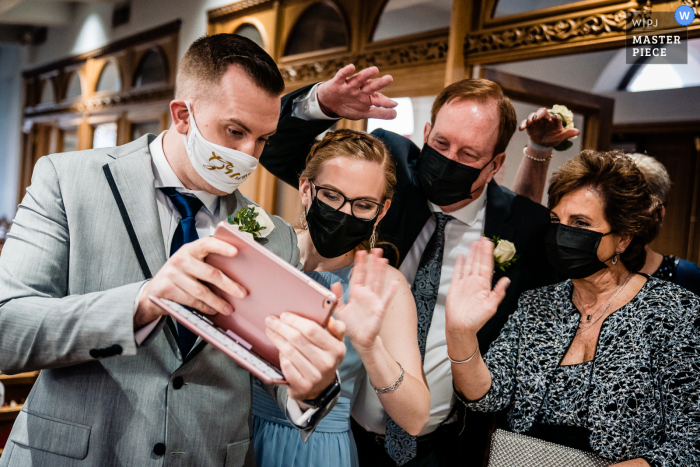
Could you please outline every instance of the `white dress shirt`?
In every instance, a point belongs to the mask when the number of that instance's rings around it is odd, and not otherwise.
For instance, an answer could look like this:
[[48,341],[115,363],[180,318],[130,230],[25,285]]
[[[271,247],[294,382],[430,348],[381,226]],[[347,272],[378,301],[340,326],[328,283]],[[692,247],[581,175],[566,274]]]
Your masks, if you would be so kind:
[[[447,356],[447,347],[445,329],[445,304],[458,254],[466,254],[472,242],[479,240],[483,233],[486,207],[486,188],[479,197],[462,209],[448,214],[455,218],[448,222],[445,229],[445,246],[437,300],[427,337],[424,369],[431,396],[430,419],[420,435],[431,433],[447,418],[456,400],[454,396],[450,361]],[[381,434],[385,433],[387,416],[367,377],[365,378],[353,407],[352,415],[365,430]],[[410,285],[413,283],[421,257],[435,229],[436,224],[435,217],[431,216],[420,233],[399,269]],[[438,206],[428,203],[432,212],[442,212]]]

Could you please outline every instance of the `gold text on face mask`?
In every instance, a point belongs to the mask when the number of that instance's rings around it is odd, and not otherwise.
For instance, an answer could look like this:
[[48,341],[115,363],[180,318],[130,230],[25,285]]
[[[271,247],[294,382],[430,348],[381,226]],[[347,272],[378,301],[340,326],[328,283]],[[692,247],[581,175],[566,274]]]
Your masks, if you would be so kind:
[[250,174],[242,175],[239,173],[234,173],[234,167],[232,163],[228,161],[223,160],[221,157],[216,155],[215,152],[212,152],[212,156],[209,161],[215,160],[220,162],[222,166],[210,165],[203,165],[203,167],[207,169],[212,171],[217,170],[223,170],[225,174],[232,178],[236,180],[245,180]]

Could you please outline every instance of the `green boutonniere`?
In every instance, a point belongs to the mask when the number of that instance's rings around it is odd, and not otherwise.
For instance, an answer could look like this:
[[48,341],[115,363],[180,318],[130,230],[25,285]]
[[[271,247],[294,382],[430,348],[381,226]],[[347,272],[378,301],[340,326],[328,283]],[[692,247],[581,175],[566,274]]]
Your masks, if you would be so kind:
[[494,252],[493,251],[495,265],[502,271],[505,272],[507,268],[514,264],[519,259],[519,255],[516,253],[516,249],[514,244],[508,240],[504,240],[497,236],[493,236],[491,239],[495,245]]
[[228,215],[228,222],[241,232],[249,234],[256,240],[266,237],[271,233],[274,228],[273,222],[266,212],[256,205],[250,205],[247,207],[243,207],[233,215]]

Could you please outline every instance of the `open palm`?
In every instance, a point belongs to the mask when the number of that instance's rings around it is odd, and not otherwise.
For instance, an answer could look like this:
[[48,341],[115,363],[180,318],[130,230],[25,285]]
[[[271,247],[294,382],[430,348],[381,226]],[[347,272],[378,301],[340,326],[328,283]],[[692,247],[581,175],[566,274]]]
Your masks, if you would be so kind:
[[362,348],[371,348],[375,343],[380,331],[385,314],[398,288],[398,281],[392,282],[382,296],[382,292],[386,279],[388,261],[381,258],[381,250],[376,249],[369,255],[363,251],[358,252],[355,257],[355,263],[349,287],[348,304],[343,304],[342,299],[342,286],[338,283],[332,285],[333,292],[338,296],[340,305],[335,309],[335,317],[346,325],[346,334],[354,346]]
[[499,305],[505,296],[505,292],[510,280],[503,277],[492,290],[491,286],[494,267],[493,251],[494,247],[493,242],[483,237],[479,241],[472,243],[466,258],[462,255],[458,256],[446,302],[446,324],[448,329],[477,333],[483,326],[496,312]]
[[389,85],[393,79],[389,74],[378,78],[374,78],[379,72],[378,67],[370,67],[355,73],[355,66],[351,64],[340,69],[332,79],[321,84],[318,88],[317,93],[320,105],[341,117],[353,120],[367,118],[392,119],[396,117],[396,109],[397,103],[383,95],[379,91]]

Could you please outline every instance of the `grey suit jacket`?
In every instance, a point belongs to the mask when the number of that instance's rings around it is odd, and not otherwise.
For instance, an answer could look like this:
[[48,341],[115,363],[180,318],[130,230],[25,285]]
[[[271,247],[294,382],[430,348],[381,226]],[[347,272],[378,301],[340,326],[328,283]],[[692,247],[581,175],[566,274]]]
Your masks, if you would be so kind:
[[[103,167],[108,166],[150,271],[155,274],[167,260],[156,203],[149,145],[154,135],[148,135],[122,147],[52,155],[40,159],[0,257],[0,369],[6,373],[43,369],[16,422],[0,462],[0,466],[71,466],[230,466],[253,465],[251,434],[251,375],[211,346],[199,342],[183,360],[172,327],[161,322],[142,347],[134,342],[133,311],[136,295],[145,279]],[[273,217],[275,227],[264,246],[295,266],[300,260],[294,230],[279,217]],[[221,219],[252,202],[238,192],[221,199]],[[287,403],[285,388],[269,388],[282,408]],[[163,456],[153,452],[158,442],[166,445]],[[179,390],[172,383],[178,377],[185,382]],[[306,439],[311,429],[301,433]]]

